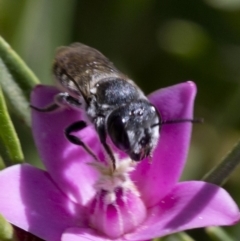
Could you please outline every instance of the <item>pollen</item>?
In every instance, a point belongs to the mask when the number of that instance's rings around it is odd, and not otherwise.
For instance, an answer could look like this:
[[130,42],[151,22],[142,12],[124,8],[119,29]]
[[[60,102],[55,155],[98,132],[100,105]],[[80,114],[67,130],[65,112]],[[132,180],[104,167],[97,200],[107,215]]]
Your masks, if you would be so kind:
[[92,163],[90,164],[100,172],[100,177],[94,186],[97,192],[101,191],[102,190],[106,191],[107,194],[106,201],[111,203],[110,201],[114,202],[117,199],[113,196],[116,195],[116,189],[128,189],[135,193],[136,195],[140,196],[139,191],[138,193],[137,189],[130,178],[129,173],[134,170],[136,164],[132,162],[131,158],[126,158],[126,159],[119,161],[116,162],[116,167],[113,171],[109,161],[108,165],[101,163]]

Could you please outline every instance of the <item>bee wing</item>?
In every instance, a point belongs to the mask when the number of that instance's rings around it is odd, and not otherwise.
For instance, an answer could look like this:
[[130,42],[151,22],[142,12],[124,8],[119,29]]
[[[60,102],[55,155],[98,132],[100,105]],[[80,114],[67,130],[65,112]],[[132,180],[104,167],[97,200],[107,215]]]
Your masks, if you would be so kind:
[[85,100],[86,100],[90,93],[90,88],[101,79],[111,77],[116,77],[126,79],[126,77],[119,71],[115,67],[102,53],[95,49],[80,43],[75,43],[71,45],[66,47],[60,47],[57,51],[53,67],[53,71],[57,81],[64,90],[74,96],[79,96],[80,93]]

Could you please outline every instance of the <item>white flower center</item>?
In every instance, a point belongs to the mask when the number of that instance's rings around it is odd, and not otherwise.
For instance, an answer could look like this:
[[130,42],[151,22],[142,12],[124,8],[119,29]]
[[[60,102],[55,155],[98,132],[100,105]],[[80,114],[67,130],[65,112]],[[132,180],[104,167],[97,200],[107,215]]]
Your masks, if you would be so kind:
[[134,170],[136,163],[133,163],[129,158],[123,160],[117,161],[115,170],[113,170],[111,163],[107,165],[100,163],[91,163],[91,165],[99,171],[101,175],[95,184],[96,194],[89,206],[89,224],[94,228],[112,238],[116,238],[133,230],[141,223],[142,223],[146,216],[146,208],[144,203],[141,199],[140,194],[131,179],[129,173]]
[[91,165],[97,169],[101,174],[99,179],[98,180],[95,184],[95,188],[97,192],[101,191],[102,190],[106,191],[106,193],[105,200],[106,204],[111,204],[115,202],[116,198],[116,189],[117,189],[121,188],[124,192],[124,190],[133,190],[131,191],[135,193],[135,195],[140,196],[140,195],[135,186],[130,178],[129,173],[134,170],[134,169],[136,165],[131,159],[127,158],[126,159],[116,162],[116,169],[114,170],[113,171],[111,165],[107,165],[100,163],[91,163]]

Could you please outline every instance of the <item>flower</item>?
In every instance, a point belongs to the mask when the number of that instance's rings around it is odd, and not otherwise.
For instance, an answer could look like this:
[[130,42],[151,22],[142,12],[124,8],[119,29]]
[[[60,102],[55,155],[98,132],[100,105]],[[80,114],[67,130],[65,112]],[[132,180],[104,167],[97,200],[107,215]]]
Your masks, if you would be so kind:
[[[161,128],[160,140],[154,152],[151,163],[146,159],[137,164],[132,162],[127,158],[123,158],[121,153],[117,154],[117,167],[114,172],[105,157],[94,129],[91,125],[76,134],[94,151],[100,161],[96,161],[80,147],[72,144],[64,137],[63,130],[72,123],[82,118],[83,113],[70,109],[65,109],[47,114],[33,111],[33,132],[35,141],[46,170],[41,170],[28,164],[17,165],[7,168],[0,172],[0,211],[9,222],[48,241],[107,240],[130,240],[134,241],[147,240],[188,229],[213,225],[231,225],[239,221],[239,209],[228,193],[220,187],[201,181],[178,181],[186,160],[191,134],[191,123],[164,125]],[[193,82],[187,82],[159,90],[149,96],[152,103],[156,106],[164,120],[172,120],[186,118],[192,118],[193,106],[196,88]],[[40,107],[50,103],[57,91],[54,87],[39,86],[34,89],[32,96],[32,104]]]

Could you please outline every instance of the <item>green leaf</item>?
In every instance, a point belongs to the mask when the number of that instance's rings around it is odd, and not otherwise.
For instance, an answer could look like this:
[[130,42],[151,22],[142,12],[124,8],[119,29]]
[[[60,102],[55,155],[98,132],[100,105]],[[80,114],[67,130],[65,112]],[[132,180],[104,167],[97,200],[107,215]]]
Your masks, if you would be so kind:
[[152,241],[195,241],[194,239],[185,232],[180,232],[178,233],[177,233],[163,237],[161,238],[155,239]]
[[24,62],[10,46],[0,35],[0,57],[2,60],[15,81],[19,86],[23,92],[26,98],[29,100],[31,91],[34,86],[40,82],[37,78]]
[[179,241],[194,241],[194,239],[188,235],[188,234],[184,232],[182,232],[174,234],[179,238]]
[[0,214],[0,240],[3,241],[11,241],[15,240],[14,235],[14,230],[11,224],[9,224]]
[[11,108],[14,112],[26,125],[30,126],[30,114],[29,101],[25,95],[23,91],[15,81],[3,62],[0,57],[0,85],[7,99],[11,106]]
[[209,227],[205,229],[206,233],[213,239],[211,240],[218,241],[233,241],[235,240],[231,238],[222,228],[218,227]]
[[20,163],[22,163],[24,158],[20,143],[12,122],[9,115],[3,94],[1,88],[0,89],[0,136],[1,156],[2,156],[4,160],[6,165]]
[[[0,155],[0,170],[3,170],[5,167],[5,165],[2,157]],[[0,153],[1,153],[1,152],[0,151]]]
[[22,120],[30,127],[30,114],[29,105],[30,93],[32,89],[35,85],[39,83],[38,79],[23,61],[2,37],[0,35],[0,84],[5,95],[10,104],[14,111],[20,118]]

